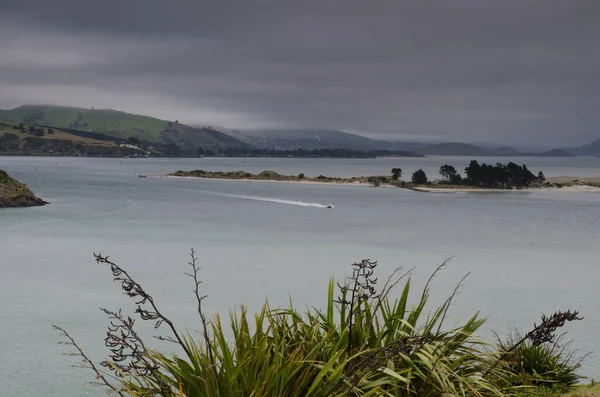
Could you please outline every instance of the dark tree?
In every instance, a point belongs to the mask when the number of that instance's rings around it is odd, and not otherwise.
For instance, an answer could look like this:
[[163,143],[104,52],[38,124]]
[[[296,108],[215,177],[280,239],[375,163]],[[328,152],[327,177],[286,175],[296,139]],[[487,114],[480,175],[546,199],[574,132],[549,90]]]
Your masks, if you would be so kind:
[[49,128],[47,130],[47,134],[54,134],[54,133],[53,129]]
[[425,172],[421,169],[417,170],[413,174],[411,179],[413,184],[426,184],[428,181],[428,179]]
[[474,183],[479,180],[481,168],[479,164],[476,160],[472,160],[469,165],[465,169],[465,173],[468,181],[472,183],[472,184],[476,184]]
[[298,176],[298,179],[304,179],[305,175],[304,173],[300,173]]
[[454,166],[448,165],[444,165],[440,167],[439,172],[439,173],[445,181],[453,181],[457,179],[458,175],[458,173]]
[[539,171],[537,178],[538,182],[540,183],[544,183],[546,180],[544,173],[541,171]]
[[402,176],[402,169],[400,168],[392,168],[391,172],[392,176],[392,179],[396,181]]
[[537,178],[529,171],[526,165],[520,166],[512,162],[505,165],[498,163],[494,166],[488,165],[484,163],[480,165],[477,161],[473,160],[465,170],[469,185],[494,188],[499,188],[517,186],[517,187],[528,186]]

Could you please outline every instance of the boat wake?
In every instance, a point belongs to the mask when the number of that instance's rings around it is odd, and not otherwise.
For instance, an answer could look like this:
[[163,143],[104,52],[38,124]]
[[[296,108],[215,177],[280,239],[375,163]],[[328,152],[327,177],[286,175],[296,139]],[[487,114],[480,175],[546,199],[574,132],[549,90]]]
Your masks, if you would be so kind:
[[333,205],[325,205],[318,203],[313,203],[301,201],[280,199],[264,197],[241,195],[222,193],[215,193],[217,192],[211,194],[220,196],[240,199],[258,201],[292,205],[317,208],[333,208]]

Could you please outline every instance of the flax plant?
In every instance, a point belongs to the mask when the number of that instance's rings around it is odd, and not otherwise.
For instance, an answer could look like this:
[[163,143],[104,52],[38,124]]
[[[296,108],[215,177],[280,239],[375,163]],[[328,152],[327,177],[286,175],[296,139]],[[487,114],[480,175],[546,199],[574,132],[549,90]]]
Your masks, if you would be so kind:
[[[97,262],[108,267],[124,292],[135,300],[137,316],[168,332],[159,338],[177,344],[183,354],[164,353],[162,349],[151,348],[136,334],[134,320],[118,311],[104,310],[111,320],[105,343],[111,354],[99,367],[83,356],[100,381],[112,392],[122,396],[145,397],[153,396],[174,397],[269,396],[275,397],[376,396],[404,397],[455,396],[503,396],[509,380],[505,360],[475,335],[486,320],[476,313],[464,323],[450,326],[445,321],[452,301],[464,278],[441,306],[428,309],[430,281],[446,266],[447,261],[438,267],[416,299],[411,302],[411,271],[397,269],[379,289],[376,274],[377,262],[365,260],[352,264],[352,275],[342,283],[329,281],[327,299],[322,308],[296,309],[291,302],[288,308],[272,308],[267,302],[254,316],[244,307],[230,312],[227,323],[217,314],[211,317],[204,315],[202,304],[206,296],[200,293],[199,266],[192,250],[190,265],[195,288],[194,294],[201,323],[200,336],[179,330],[159,309],[152,296],[123,269],[102,255],[95,256]],[[67,332],[59,328],[70,344],[76,347],[76,353],[84,354]],[[391,291],[400,288],[399,298],[391,298]]]

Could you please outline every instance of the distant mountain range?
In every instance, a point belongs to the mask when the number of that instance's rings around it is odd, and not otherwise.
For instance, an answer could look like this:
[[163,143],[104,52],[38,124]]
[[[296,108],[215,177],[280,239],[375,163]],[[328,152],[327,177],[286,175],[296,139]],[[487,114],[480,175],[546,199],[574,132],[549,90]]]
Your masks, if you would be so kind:
[[362,136],[337,130],[326,129],[250,129],[241,131],[236,130],[228,132],[231,136],[257,147],[264,148],[273,148],[279,150],[308,149],[327,149],[340,148],[354,150],[397,150],[410,151],[420,154],[432,156],[528,156],[551,157],[574,157],[573,152],[558,148],[548,151],[535,153],[529,152],[521,152],[511,147],[504,147],[492,148],[457,142],[450,143],[397,142],[376,140]]
[[242,131],[233,130],[229,135],[259,148],[286,150],[303,149],[309,150],[320,149],[337,149],[360,150],[366,151],[373,150],[405,150],[422,144],[415,142],[396,142],[376,140],[370,138],[333,129],[245,129]]
[[462,143],[439,143],[435,144],[429,144],[415,149],[416,151],[425,155],[433,155],[442,156],[446,155],[463,156],[489,156],[494,155],[489,151],[478,146]]
[[600,156],[600,139],[588,144],[580,146],[567,148],[563,149],[568,152],[580,156]]
[[66,133],[104,141],[108,139],[125,140],[133,138],[146,142],[164,145],[175,145],[184,150],[192,151],[201,147],[205,150],[217,151],[228,149],[262,149],[291,150],[340,149],[360,151],[404,151],[433,156],[530,156],[551,157],[600,156],[600,139],[588,144],[576,147],[558,148],[544,152],[523,152],[511,147],[496,147],[489,145],[455,142],[439,143],[405,142],[378,140],[334,129],[249,129],[235,130],[214,126],[191,126],[182,124],[175,120],[171,121],[106,109],[92,109],[47,105],[28,105],[9,110],[0,110],[0,121],[4,120],[4,124],[23,124],[61,129]]

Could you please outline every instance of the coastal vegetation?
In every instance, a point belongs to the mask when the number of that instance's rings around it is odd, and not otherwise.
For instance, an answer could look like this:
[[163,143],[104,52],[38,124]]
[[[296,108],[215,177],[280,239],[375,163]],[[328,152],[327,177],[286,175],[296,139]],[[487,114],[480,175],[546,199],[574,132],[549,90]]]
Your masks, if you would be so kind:
[[411,178],[411,182],[415,185],[423,185],[428,183],[428,179],[426,173],[421,169],[419,169],[413,173]]
[[367,177],[355,177],[347,178],[329,177],[322,175],[315,177],[308,177],[303,173],[297,175],[283,175],[273,171],[267,170],[263,171],[258,174],[254,174],[241,170],[228,172],[220,171],[210,171],[200,170],[184,171],[180,170],[167,175],[178,177],[187,177],[211,179],[246,180],[269,181],[296,182],[340,183],[338,184],[351,183],[374,183],[372,178],[378,178],[379,181],[388,181],[387,176]]
[[48,203],[36,197],[32,191],[23,184],[12,178],[4,171],[0,169],[0,208],[13,207],[21,207],[42,206]]
[[[294,182],[308,182],[342,184],[368,184],[374,186],[388,186],[411,189],[422,189],[426,188],[447,189],[514,189],[570,186],[574,183],[549,183],[541,170],[536,176],[525,165],[521,166],[511,162],[506,165],[499,163],[495,165],[480,164],[474,159],[465,169],[466,176],[462,177],[454,166],[446,164],[440,167],[439,173],[442,178],[431,182],[424,170],[419,169],[412,173],[410,181],[405,181],[400,179],[403,174],[403,169],[396,167],[392,168],[389,175],[360,176],[344,178],[321,175],[314,177],[309,177],[302,173],[298,175],[283,175],[273,171],[264,171],[258,174],[254,174],[241,170],[228,172],[199,170],[185,171],[180,170],[166,176],[213,179],[246,180]],[[580,182],[585,185],[596,186],[594,183]]]
[[535,182],[539,182],[535,175],[524,165],[520,166],[510,161],[507,165],[499,163],[495,165],[488,165],[484,163],[480,165],[476,160],[472,160],[467,168],[465,168],[466,178],[466,182],[471,185],[492,188],[521,187],[528,186]]
[[524,164],[521,166],[512,162],[505,165],[501,163],[496,163],[495,165],[479,164],[477,160],[472,160],[464,170],[466,175],[463,179],[454,166],[446,164],[440,167],[439,174],[443,179],[437,183],[442,184],[460,185],[487,188],[501,188],[499,189],[528,187],[534,184],[543,184],[546,180],[542,170],[535,176]]
[[442,177],[444,181],[452,183],[456,183],[461,181],[461,179],[462,179],[454,166],[445,164],[447,165],[440,166],[439,173]]
[[299,310],[292,303],[286,308],[273,308],[267,303],[254,316],[244,307],[230,313],[229,325],[225,325],[218,313],[209,317],[204,311],[206,295],[202,292],[198,261],[193,250],[189,261],[194,303],[199,317],[200,331],[196,333],[181,331],[159,307],[151,294],[125,269],[100,254],[95,255],[96,262],[107,268],[116,283],[135,303],[135,315],[154,326],[162,334],[157,340],[170,342],[178,347],[178,353],[166,353],[154,347],[138,333],[135,319],[118,310],[101,309],[110,320],[104,343],[109,352],[107,358],[98,364],[90,359],[66,329],[55,327],[73,351],[94,374],[96,381],[118,396],[206,397],[211,396],[451,396],[544,396],[557,391],[568,392],[580,378],[577,373],[581,362],[559,346],[558,330],[570,322],[583,319],[577,311],[560,311],[544,317],[518,340],[493,345],[477,335],[486,320],[476,313],[463,322],[448,324],[447,317],[456,293],[466,279],[465,275],[450,295],[437,307],[429,308],[431,280],[446,267],[448,260],[436,269],[420,292],[412,293],[412,270],[397,269],[384,282],[377,277],[377,262],[365,259],[351,265],[351,277],[344,282],[328,281],[327,299],[322,308]]

